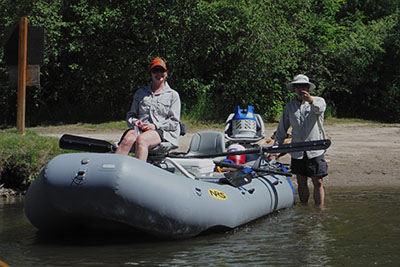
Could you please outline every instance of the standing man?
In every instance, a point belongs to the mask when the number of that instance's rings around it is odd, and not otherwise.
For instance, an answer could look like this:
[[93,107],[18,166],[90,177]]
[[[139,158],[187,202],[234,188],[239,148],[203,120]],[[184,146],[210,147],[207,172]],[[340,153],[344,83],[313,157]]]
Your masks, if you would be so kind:
[[181,110],[181,104],[179,95],[175,90],[171,89],[167,81],[168,73],[165,61],[160,58],[154,58],[149,65],[149,71],[151,79],[151,83],[147,86],[138,90],[134,97],[131,109],[127,114],[126,120],[129,128],[122,136],[120,144],[116,151],[117,154],[128,154],[134,148],[136,157],[146,162],[149,150],[164,141],[169,142],[174,146],[178,147],[178,139],[180,132],[180,125],[179,125]]
[[[292,143],[319,140],[325,139],[325,135],[323,125],[324,117],[324,113],[326,109],[326,105],[325,101],[322,97],[312,96],[309,91],[315,89],[315,85],[311,83],[306,75],[300,74],[293,78],[293,81],[287,84],[287,88],[296,93],[296,98],[285,105],[277,130],[275,145],[283,144],[287,132],[290,126],[292,127]],[[301,203],[307,204],[310,194],[307,181],[309,176],[314,186],[314,190],[313,195],[315,204],[320,207],[324,207],[324,195],[323,179],[327,174],[328,167],[324,157],[324,150],[314,150],[316,151],[291,152],[291,172],[296,175],[298,184],[298,192]],[[271,155],[276,157],[276,154]]]

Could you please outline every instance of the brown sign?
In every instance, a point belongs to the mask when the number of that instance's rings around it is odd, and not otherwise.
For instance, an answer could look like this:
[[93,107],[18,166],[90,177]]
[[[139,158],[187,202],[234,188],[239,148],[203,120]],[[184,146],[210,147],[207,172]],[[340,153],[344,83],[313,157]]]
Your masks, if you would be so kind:
[[[40,84],[40,66],[38,65],[27,65],[26,72],[26,86],[39,86]],[[12,86],[17,86],[18,74],[18,70],[17,65],[12,65],[14,66],[9,66],[8,69],[10,80]]]
[[[32,26],[28,26],[27,41],[27,65],[42,65],[44,61],[44,29],[41,27]],[[11,26],[6,28],[4,38],[4,60],[6,65],[18,65],[18,34],[19,28],[18,24]]]

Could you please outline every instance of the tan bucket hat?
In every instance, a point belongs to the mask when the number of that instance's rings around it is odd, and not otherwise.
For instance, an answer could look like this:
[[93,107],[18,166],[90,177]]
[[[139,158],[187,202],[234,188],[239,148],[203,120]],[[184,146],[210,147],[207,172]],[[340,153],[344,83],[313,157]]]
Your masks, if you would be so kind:
[[309,83],[309,79],[306,75],[302,74],[299,74],[295,76],[291,82],[286,85],[288,89],[293,90],[293,85],[296,84],[309,84],[310,86],[310,90],[312,90],[316,88],[315,84],[310,82]]

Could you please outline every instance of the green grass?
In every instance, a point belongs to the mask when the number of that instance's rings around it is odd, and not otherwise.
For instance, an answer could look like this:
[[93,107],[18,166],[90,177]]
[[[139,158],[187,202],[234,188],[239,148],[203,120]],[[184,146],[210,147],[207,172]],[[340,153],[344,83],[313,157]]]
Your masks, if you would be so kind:
[[46,131],[46,133],[49,133],[60,132],[60,130],[64,132],[73,131],[77,129],[82,130],[86,132],[95,132],[100,131],[104,132],[109,131],[120,130],[122,133],[126,128],[126,122],[124,121],[112,121],[114,122],[94,123],[86,123],[66,124],[50,125],[38,126],[30,128],[32,131],[39,132]]
[[[40,133],[44,132],[49,133],[67,133],[76,131],[89,132],[112,132],[118,131],[122,133],[127,127],[125,121],[113,121],[111,122],[107,122],[95,124],[93,123],[60,124],[59,125],[41,126],[30,128],[29,129],[36,132]],[[225,127],[225,121],[216,121],[194,120],[185,116],[182,120],[186,125],[188,132],[196,132],[200,130],[206,130],[213,129],[223,131]],[[395,124],[387,124],[379,122],[359,119],[339,118],[329,117],[325,119],[325,125],[342,124],[363,124],[366,126],[376,126],[383,127],[387,125],[391,126]],[[266,127],[272,128],[277,127],[278,121],[274,122],[265,122]]]
[[80,123],[75,126],[79,126],[83,127],[87,129],[92,129],[96,131],[103,130],[108,131],[106,130],[114,129],[118,129],[122,131],[124,131],[125,130],[127,126],[125,121],[115,121],[111,122],[107,122],[98,124],[84,124]]
[[[25,135],[21,136],[14,127],[10,129],[0,131],[0,145],[1,149],[0,158],[0,173],[4,173],[8,171],[12,171],[20,169],[26,170],[28,177],[24,177],[24,179],[34,179],[38,174],[44,165],[48,163],[49,160],[57,155],[62,153],[61,149],[58,146],[58,138],[40,136],[34,131],[27,130]],[[21,176],[16,178],[21,179]]]

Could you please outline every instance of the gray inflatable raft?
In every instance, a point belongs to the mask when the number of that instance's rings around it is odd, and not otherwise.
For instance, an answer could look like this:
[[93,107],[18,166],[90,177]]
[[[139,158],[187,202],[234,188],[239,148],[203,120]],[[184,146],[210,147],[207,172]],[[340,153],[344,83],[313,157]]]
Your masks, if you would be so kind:
[[41,231],[51,231],[62,232],[79,228],[83,229],[136,230],[163,238],[181,238],[192,237],[213,229],[232,229],[278,210],[294,205],[295,199],[293,187],[285,176],[277,175],[267,175],[254,178],[248,184],[237,187],[220,182],[221,173],[216,173],[191,179],[138,160],[132,157],[114,154],[88,153],[72,153],[60,155],[51,160],[30,187],[25,198],[25,213],[30,222]]

